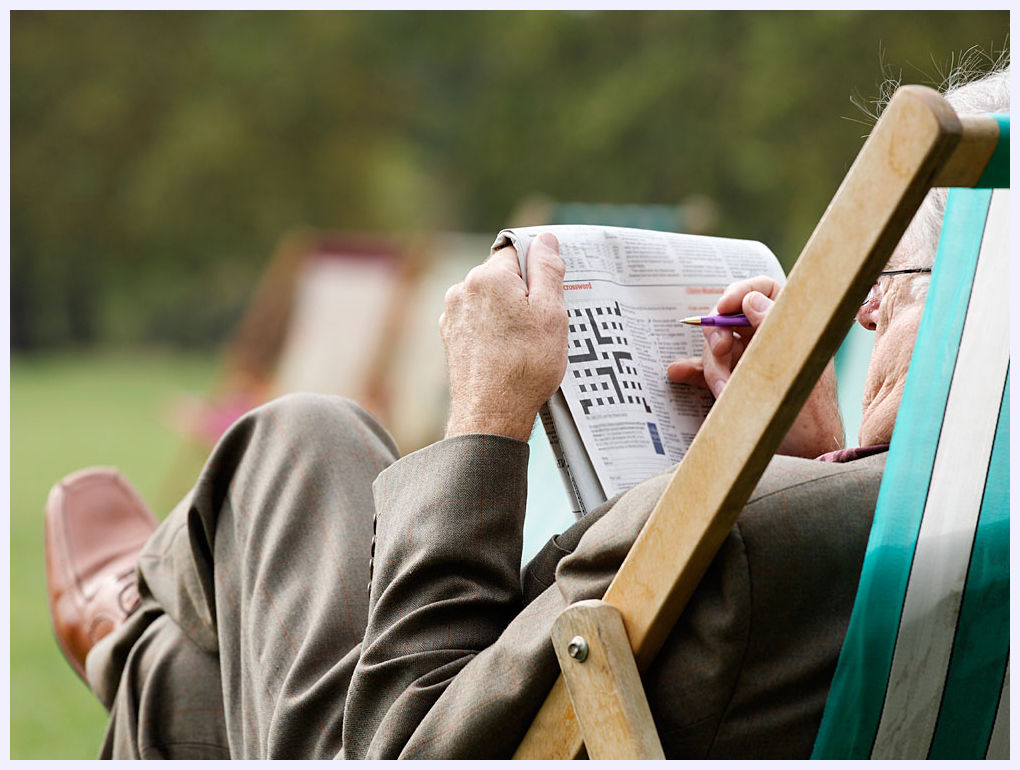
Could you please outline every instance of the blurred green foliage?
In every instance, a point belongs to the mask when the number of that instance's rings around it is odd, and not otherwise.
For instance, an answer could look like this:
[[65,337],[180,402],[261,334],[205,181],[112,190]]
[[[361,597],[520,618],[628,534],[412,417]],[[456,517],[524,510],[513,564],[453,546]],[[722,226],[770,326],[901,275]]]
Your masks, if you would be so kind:
[[523,197],[536,191],[562,201],[674,204],[693,194],[709,195],[720,208],[719,234],[762,239],[790,266],[868,131],[867,120],[848,97],[876,95],[888,68],[908,82],[936,84],[955,56],[974,45],[997,50],[1008,44],[1009,12],[110,12],[13,12],[11,30],[11,234],[12,344],[18,348],[115,341],[162,341],[209,346],[223,339],[280,236],[298,226],[393,231],[440,229],[496,232]]

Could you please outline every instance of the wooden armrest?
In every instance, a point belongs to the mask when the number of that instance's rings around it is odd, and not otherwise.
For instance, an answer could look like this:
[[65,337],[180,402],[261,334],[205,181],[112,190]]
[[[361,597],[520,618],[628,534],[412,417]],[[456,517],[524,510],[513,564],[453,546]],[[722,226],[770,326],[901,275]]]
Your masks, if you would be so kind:
[[599,600],[587,600],[573,604],[560,614],[553,626],[552,641],[590,759],[665,759],[621,616],[616,607]]

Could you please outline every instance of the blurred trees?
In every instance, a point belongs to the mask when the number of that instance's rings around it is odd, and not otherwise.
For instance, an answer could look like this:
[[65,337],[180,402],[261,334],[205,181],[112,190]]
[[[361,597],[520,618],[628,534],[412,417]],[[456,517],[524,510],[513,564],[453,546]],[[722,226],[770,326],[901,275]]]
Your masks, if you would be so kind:
[[11,240],[12,346],[20,348],[121,340],[214,345],[229,327],[281,235],[299,226],[394,231],[445,229],[496,232],[523,197],[538,191],[559,200],[622,203],[676,203],[692,194],[707,194],[719,204],[721,235],[763,239],[789,267],[868,131],[867,120],[848,98],[877,96],[885,63],[906,81],[936,85],[955,55],[975,44],[996,52],[1008,43],[1009,12],[13,12],[11,30]]

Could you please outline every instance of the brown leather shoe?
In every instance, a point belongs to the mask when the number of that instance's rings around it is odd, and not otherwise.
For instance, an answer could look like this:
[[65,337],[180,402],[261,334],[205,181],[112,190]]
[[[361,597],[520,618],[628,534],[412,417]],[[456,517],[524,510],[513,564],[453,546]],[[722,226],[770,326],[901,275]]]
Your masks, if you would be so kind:
[[86,680],[84,664],[86,656],[96,642],[122,624],[139,604],[136,569],[139,553],[159,523],[134,489],[114,468],[88,468],[65,477],[51,489],[45,512],[45,539],[46,573],[50,612],[57,640],[66,658],[82,678]]

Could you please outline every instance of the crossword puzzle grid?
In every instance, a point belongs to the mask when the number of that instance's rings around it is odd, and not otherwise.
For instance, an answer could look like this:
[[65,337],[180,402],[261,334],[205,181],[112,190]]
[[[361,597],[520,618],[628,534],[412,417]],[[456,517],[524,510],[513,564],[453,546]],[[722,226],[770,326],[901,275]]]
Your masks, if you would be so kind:
[[594,409],[622,404],[643,407],[645,412],[651,413],[632,364],[632,356],[624,349],[627,344],[619,304],[598,305],[570,309],[569,314],[570,353],[568,357],[569,368],[582,395],[580,404],[586,416]]

